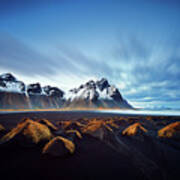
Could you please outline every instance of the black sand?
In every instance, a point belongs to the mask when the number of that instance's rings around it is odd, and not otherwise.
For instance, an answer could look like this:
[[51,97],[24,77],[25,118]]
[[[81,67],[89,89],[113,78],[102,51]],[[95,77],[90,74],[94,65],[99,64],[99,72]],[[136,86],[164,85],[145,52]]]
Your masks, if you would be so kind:
[[[93,137],[88,135],[83,135],[83,140],[76,142],[76,153],[68,157],[60,158],[53,158],[42,155],[42,147],[40,146],[29,148],[21,148],[16,144],[6,144],[0,146],[0,174],[3,179],[42,179],[46,180],[77,179],[159,179],[170,179],[168,180],[180,179],[179,171],[180,169],[180,143],[176,140],[162,140],[157,137],[157,130],[170,123],[171,122],[180,121],[180,117],[170,116],[153,116],[148,121],[146,116],[134,115],[123,115],[107,113],[87,112],[88,111],[83,112],[79,111],[75,112],[70,111],[68,112],[26,112],[18,113],[0,114],[0,122],[8,131],[24,118],[30,118],[34,120],[45,118],[47,119],[56,125],[58,121],[69,120],[79,121],[83,118],[91,119],[95,118],[100,119],[105,119],[109,118],[116,119],[122,118],[126,119],[127,124],[121,126],[119,130],[116,133],[119,143],[117,146],[113,146],[113,142],[109,144]],[[121,131],[134,122],[140,122],[151,132],[150,136],[145,137],[145,141],[141,142],[128,137],[122,137]],[[155,167],[155,169],[151,171],[151,167]],[[140,166],[141,162],[143,167]]]

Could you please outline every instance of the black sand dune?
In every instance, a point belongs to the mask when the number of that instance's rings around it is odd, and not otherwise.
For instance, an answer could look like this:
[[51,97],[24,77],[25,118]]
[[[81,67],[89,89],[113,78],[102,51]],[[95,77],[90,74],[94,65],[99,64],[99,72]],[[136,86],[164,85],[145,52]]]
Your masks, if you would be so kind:
[[[0,114],[0,123],[6,130],[6,134],[19,126],[24,118],[29,118],[38,123],[34,123],[26,129],[22,129],[21,134],[26,138],[40,136],[39,123],[48,128],[52,134],[52,139],[60,135],[60,136],[73,142],[75,146],[73,153],[65,153],[58,157],[43,153],[43,148],[47,146],[47,142],[39,143],[32,146],[25,146],[19,145],[24,143],[23,139],[15,138],[11,141],[8,141],[0,144],[0,173],[3,179],[66,179],[137,179],[142,180],[146,179],[169,180],[176,180],[180,179],[179,172],[180,168],[179,164],[180,160],[180,146],[178,137],[174,138],[163,138],[158,136],[158,132],[164,128],[172,132],[178,134],[180,129],[169,130],[175,125],[170,125],[175,122],[179,122],[180,117],[166,116],[132,116],[113,114],[109,114],[86,112],[79,112],[36,112],[5,114]],[[77,130],[83,137],[78,139],[77,136],[70,134],[71,130]],[[63,153],[67,147],[63,146]],[[56,147],[61,148],[61,146]]]

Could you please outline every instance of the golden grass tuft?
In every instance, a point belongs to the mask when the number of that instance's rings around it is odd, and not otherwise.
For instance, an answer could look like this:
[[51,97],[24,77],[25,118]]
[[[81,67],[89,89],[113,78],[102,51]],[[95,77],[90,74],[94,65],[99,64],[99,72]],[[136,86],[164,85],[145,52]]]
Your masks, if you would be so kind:
[[147,131],[139,122],[137,123],[133,123],[135,124],[131,125],[125,129],[122,133],[122,135],[133,136],[134,136],[138,134],[143,134],[147,132]]
[[5,131],[5,130],[4,126],[0,124],[0,132]]
[[92,131],[92,132],[97,130],[98,129],[102,127],[104,127],[110,131],[112,131],[114,130],[110,127],[119,128],[119,126],[113,122],[115,121],[113,120],[100,120],[94,119],[90,121],[89,122],[86,126],[85,125],[82,129],[83,134],[84,133],[88,131]]
[[180,138],[180,122],[176,122],[172,123],[166,126],[158,131],[158,136],[162,138]]
[[69,120],[70,121],[60,121],[60,125],[61,125],[63,129],[65,129],[73,123]]
[[20,123],[8,133],[0,139],[1,143],[6,142],[16,137],[17,135],[29,140],[31,142],[36,144],[40,142],[41,141],[46,140],[50,140],[52,137],[52,135],[48,127],[44,125],[34,121],[30,119],[27,119]]
[[113,133],[113,129],[109,126],[107,122],[109,121],[102,120],[98,120],[94,119],[92,120],[83,128],[82,127],[82,131],[84,134],[88,134],[101,140],[104,140],[105,136],[109,133]]
[[45,154],[49,154],[55,156],[63,156],[69,153],[72,154],[73,154],[75,150],[75,146],[73,142],[63,137],[59,136],[58,136],[54,138],[47,143],[44,147],[42,153]]
[[73,129],[74,130],[79,130],[85,126],[85,125],[77,121],[74,121],[68,120],[66,121],[61,121],[60,123],[62,127],[62,129],[67,130]]
[[118,129],[120,127],[115,123],[116,122],[112,119],[105,122],[107,123],[106,124],[111,126],[109,127],[112,127]]
[[66,134],[72,134],[70,133],[74,134],[72,133],[76,134],[76,136],[80,139],[82,139],[82,137],[81,133],[77,130],[68,130],[67,129]]
[[46,125],[49,129],[53,131],[57,131],[59,129],[48,120],[46,119],[41,119],[37,121],[40,123]]
[[83,133],[90,131],[92,132],[97,130],[98,129],[103,125],[105,124],[103,120],[98,120],[94,119],[88,122],[88,123],[82,130]]
[[149,121],[153,121],[153,118],[151,116],[147,116],[146,119],[147,120]]

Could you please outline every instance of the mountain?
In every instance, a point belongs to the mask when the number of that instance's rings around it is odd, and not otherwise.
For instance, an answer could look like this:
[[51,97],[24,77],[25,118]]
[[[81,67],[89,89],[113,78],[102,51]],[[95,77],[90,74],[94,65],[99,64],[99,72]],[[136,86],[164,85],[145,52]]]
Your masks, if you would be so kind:
[[58,108],[62,107],[64,102],[63,98],[64,92],[58,88],[57,87],[53,87],[49,86],[41,87],[42,86],[38,83],[34,83],[36,84],[31,84],[27,86],[26,90],[28,97],[29,98],[31,103],[31,107],[42,108]]
[[56,87],[47,86],[43,87],[38,83],[26,85],[22,81],[18,81],[12,74],[8,73],[0,75],[0,109],[18,109],[39,108],[61,108],[64,102],[63,98],[64,92],[58,88]]
[[24,82],[20,81],[10,73],[7,73],[0,75],[0,103],[1,101],[0,108],[3,109],[18,109],[39,108],[43,109],[48,108],[133,108],[122,96],[118,89],[114,86],[109,84],[109,82],[104,78],[95,82],[95,81],[91,80],[77,88],[72,89],[66,93],[62,90],[57,87],[47,86],[41,87],[41,83],[37,83],[26,85]]
[[114,86],[109,84],[109,83],[106,78],[102,78],[102,79],[95,82],[96,81],[91,80],[86,83],[82,85],[77,88],[71,89],[67,95],[66,94],[66,99],[65,106],[74,108],[77,107],[97,108],[132,108],[132,106],[124,99],[123,98],[118,89]]
[[0,108],[3,109],[9,109],[13,108],[18,109],[25,109],[30,108],[30,103],[25,93],[25,84],[22,82],[17,80],[12,74],[8,73],[0,75]]
[[18,81],[13,75],[9,73],[5,73],[5,74],[0,75],[0,91],[10,92],[14,92],[23,93],[25,92],[25,85],[22,81]]

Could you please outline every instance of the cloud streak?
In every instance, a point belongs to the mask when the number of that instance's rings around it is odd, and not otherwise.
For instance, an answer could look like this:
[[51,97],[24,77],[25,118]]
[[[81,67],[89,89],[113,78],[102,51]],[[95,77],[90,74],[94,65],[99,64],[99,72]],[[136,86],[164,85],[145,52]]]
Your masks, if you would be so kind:
[[[124,64],[128,63],[129,69],[125,67],[120,68],[121,74],[121,79],[126,83],[125,88],[121,90],[126,96],[128,98],[133,101],[145,102],[162,101],[166,102],[173,101],[179,101],[180,99],[179,87],[180,81],[180,70],[179,72],[180,64],[180,45],[178,39],[173,41],[171,40],[166,41],[148,49],[144,43],[136,39],[135,41],[129,40],[129,43],[123,43],[123,41],[119,42],[121,46],[118,46],[115,50],[115,65],[118,61]],[[126,84],[127,80],[130,83]]]
[[56,64],[50,59],[46,57],[40,53],[31,48],[15,38],[9,35],[2,35],[1,33],[0,38],[0,58],[1,68],[3,68],[17,71],[25,75],[29,73],[32,75],[38,75],[36,74],[46,75],[53,74],[54,72],[53,68]]
[[[37,75],[52,78],[55,76],[61,77],[65,76],[75,80],[90,77],[96,77],[98,78],[105,77],[118,86],[123,95],[129,100],[133,102],[145,102],[150,103],[159,101],[168,103],[169,102],[180,102],[180,94],[179,92],[180,88],[179,83],[180,85],[180,44],[178,40],[174,41],[167,41],[149,48],[145,43],[136,38],[128,39],[125,41],[119,40],[119,45],[115,46],[112,52],[109,52],[110,60],[112,61],[106,61],[106,59],[101,60],[86,54],[80,50],[73,47],[64,46],[62,45],[55,48],[56,55],[48,57],[36,51],[15,38],[11,36],[4,36],[0,35],[0,58],[1,68],[3,68],[17,71],[24,75],[33,76]],[[73,88],[72,82],[68,87]]]

